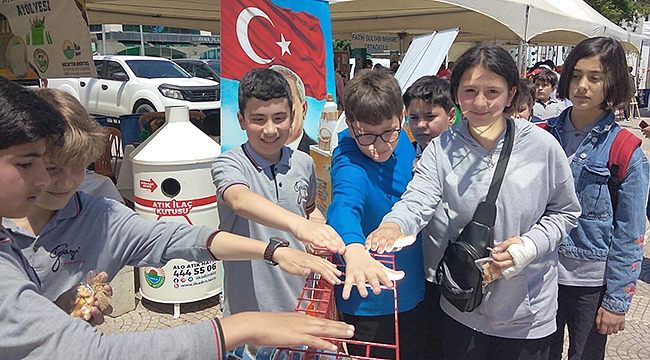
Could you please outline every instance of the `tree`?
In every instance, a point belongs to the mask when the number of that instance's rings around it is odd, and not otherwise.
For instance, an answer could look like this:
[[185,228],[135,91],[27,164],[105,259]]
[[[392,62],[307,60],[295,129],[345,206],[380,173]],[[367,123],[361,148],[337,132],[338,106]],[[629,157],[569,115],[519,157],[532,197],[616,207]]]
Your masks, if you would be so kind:
[[617,25],[635,28],[639,25],[639,23],[646,15],[650,14],[650,0],[586,0],[584,1],[601,14]]
[[333,42],[333,50],[336,51],[350,51],[351,49],[351,40],[347,39],[334,39]]

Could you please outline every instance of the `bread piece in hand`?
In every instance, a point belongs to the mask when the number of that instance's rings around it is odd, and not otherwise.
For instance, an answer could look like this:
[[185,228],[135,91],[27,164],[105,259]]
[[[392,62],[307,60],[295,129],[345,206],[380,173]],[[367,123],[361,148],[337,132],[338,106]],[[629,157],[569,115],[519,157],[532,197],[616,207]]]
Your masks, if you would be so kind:
[[497,279],[501,277],[502,275],[498,268],[494,267],[492,263],[492,262],[484,262],[482,265],[482,279],[483,277],[482,284],[484,289],[488,284]]
[[109,304],[111,299],[111,295],[106,291],[105,287],[108,283],[108,276],[106,272],[101,272],[96,276],[91,285],[94,295],[99,303],[99,307],[102,312],[106,309]]
[[108,277],[106,272],[102,272],[90,280],[90,284],[83,284],[77,287],[76,298],[74,307],[70,315],[74,317],[78,317],[88,321],[92,316],[91,310],[97,300],[100,311],[104,311],[107,307],[111,299],[111,295],[106,291],[104,287],[107,283]]
[[70,314],[72,317],[76,317],[81,318],[87,321],[92,317],[91,311],[92,305],[96,301],[92,288],[88,285],[80,285],[77,287],[77,291],[76,298],[74,308]]

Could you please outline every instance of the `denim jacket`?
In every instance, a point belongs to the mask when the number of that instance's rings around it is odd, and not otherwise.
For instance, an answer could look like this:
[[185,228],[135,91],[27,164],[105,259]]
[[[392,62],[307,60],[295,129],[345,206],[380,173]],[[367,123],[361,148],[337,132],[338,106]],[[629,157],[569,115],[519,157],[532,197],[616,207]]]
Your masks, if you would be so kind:
[[[601,305],[605,308],[616,313],[624,313],[628,311],[640,271],[643,254],[643,244],[646,221],[645,210],[648,192],[649,170],[648,160],[641,149],[637,148],[630,159],[626,174],[619,186],[617,210],[614,215],[607,182],[611,172],[607,166],[611,146],[621,127],[615,123],[614,115],[611,111],[607,111],[596,120],[596,124],[578,148],[570,166],[575,181],[576,193],[582,209],[582,214],[578,220],[578,227],[574,229],[559,247],[560,254],[576,259],[585,260],[607,261],[605,276],[607,289]],[[562,145],[562,127],[572,107],[568,107],[558,117],[547,120],[549,131]]]

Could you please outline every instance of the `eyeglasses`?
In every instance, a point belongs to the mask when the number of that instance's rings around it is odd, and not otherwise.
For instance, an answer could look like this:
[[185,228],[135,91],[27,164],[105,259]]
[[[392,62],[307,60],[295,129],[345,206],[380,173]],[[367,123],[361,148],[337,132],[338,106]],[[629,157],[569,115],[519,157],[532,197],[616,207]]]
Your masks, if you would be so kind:
[[376,142],[377,138],[381,138],[384,142],[388,143],[392,143],[398,140],[401,129],[401,123],[399,129],[394,129],[388,130],[379,135],[373,134],[367,134],[357,135],[353,127],[350,125],[355,138],[358,143],[363,146],[370,146]]

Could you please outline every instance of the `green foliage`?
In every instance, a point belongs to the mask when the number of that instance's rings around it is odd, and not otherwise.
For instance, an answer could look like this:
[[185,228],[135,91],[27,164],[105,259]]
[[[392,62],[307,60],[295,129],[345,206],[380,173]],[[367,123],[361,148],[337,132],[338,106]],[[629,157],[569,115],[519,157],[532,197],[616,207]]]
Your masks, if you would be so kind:
[[347,39],[334,39],[333,42],[333,50],[336,51],[350,51],[351,49],[351,40]]
[[617,25],[635,28],[638,26],[640,21],[648,14],[650,14],[650,0],[585,0],[585,2],[611,21]]

